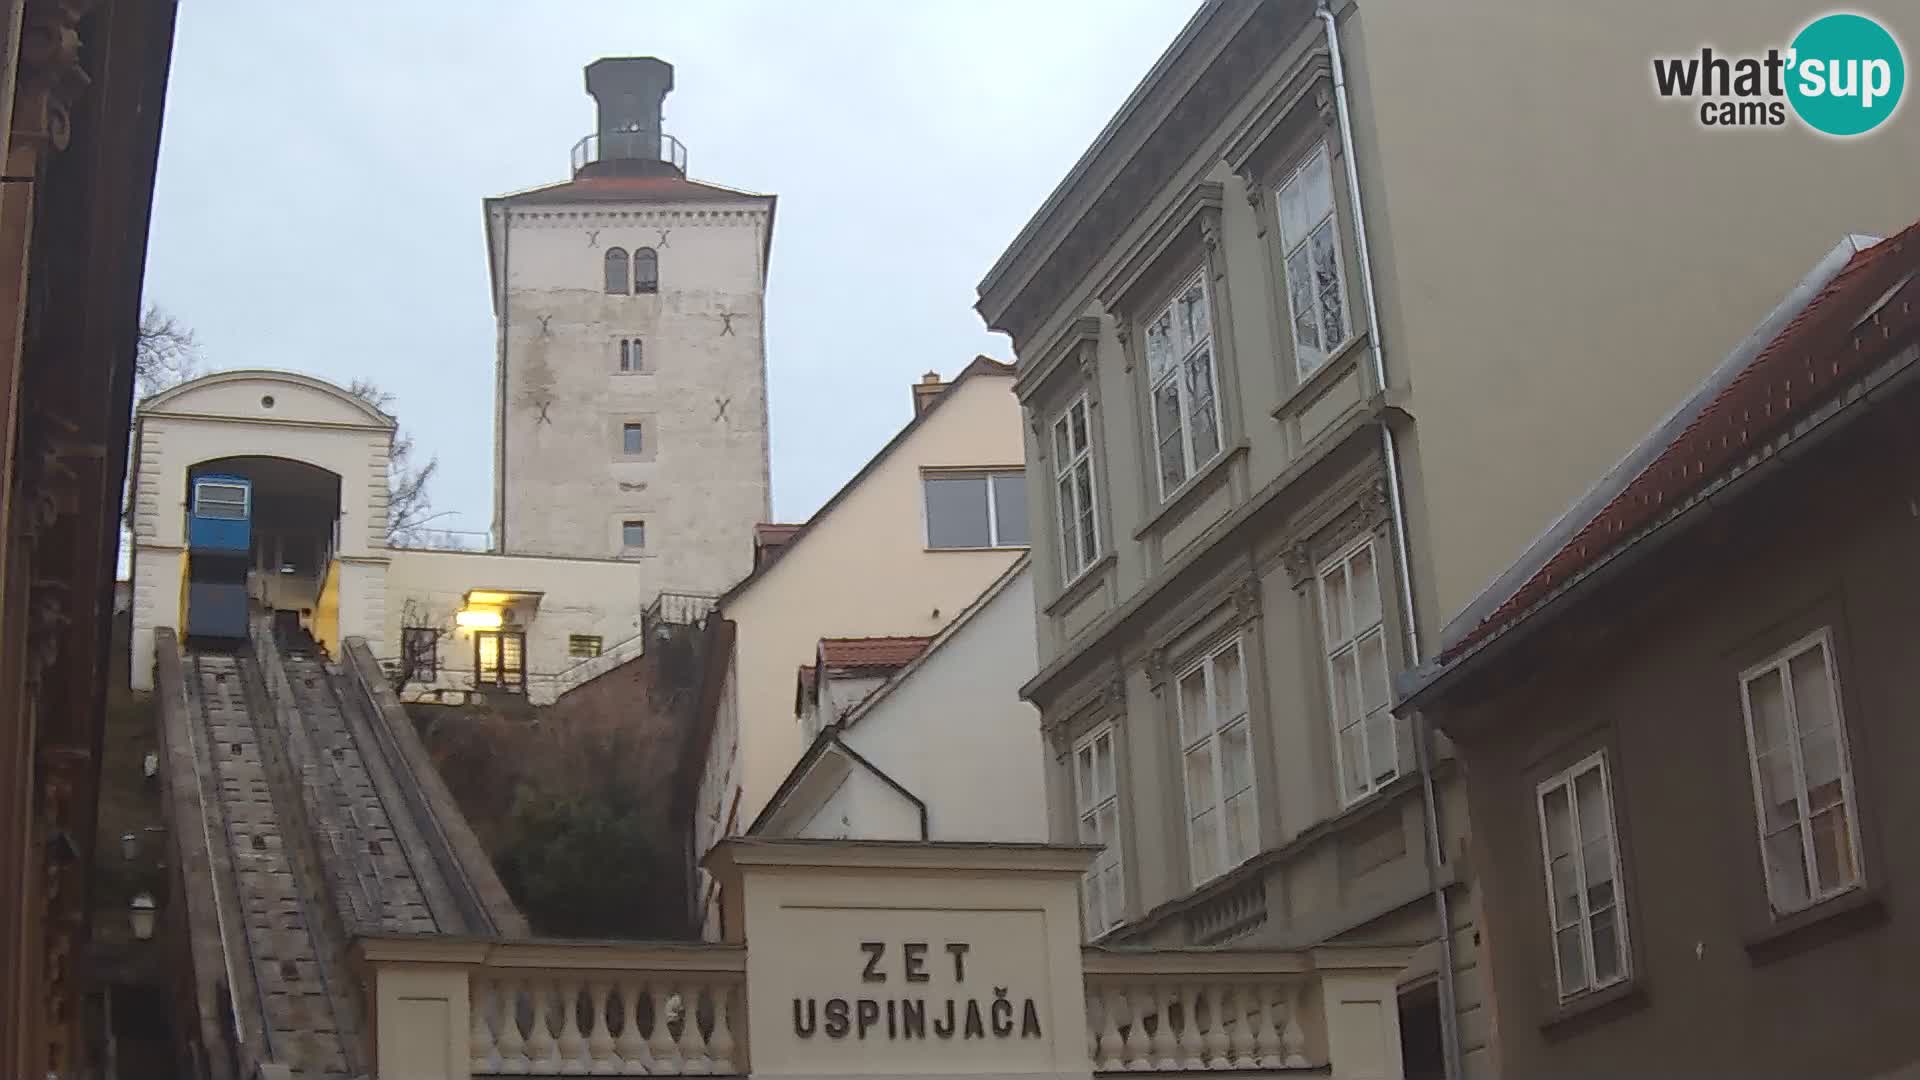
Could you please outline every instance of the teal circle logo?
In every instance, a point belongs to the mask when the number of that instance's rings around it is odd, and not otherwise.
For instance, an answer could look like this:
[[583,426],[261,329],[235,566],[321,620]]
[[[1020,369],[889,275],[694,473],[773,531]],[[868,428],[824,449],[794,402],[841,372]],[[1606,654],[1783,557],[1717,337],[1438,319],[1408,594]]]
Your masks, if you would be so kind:
[[1904,57],[1893,35],[1874,20],[1857,14],[1841,13],[1823,16],[1804,27],[1791,42],[1787,96],[1799,118],[1815,130],[1833,136],[1856,136],[1873,130],[1894,114],[1903,94],[1905,82]]

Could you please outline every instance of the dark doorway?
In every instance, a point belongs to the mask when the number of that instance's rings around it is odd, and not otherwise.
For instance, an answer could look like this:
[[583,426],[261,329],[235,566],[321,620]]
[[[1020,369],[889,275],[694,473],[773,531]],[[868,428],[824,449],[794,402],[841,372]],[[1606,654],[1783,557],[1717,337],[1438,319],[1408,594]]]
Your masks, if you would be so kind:
[[1443,1040],[1437,982],[1428,982],[1405,990],[1399,995],[1399,1013],[1405,1080],[1444,1080],[1445,1072]]

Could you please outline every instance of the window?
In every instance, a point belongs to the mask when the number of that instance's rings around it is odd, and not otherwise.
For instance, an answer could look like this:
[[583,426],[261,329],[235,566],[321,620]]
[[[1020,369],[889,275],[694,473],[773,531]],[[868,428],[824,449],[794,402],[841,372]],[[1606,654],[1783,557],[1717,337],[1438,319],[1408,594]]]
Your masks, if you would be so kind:
[[202,481],[195,486],[195,514],[200,517],[233,520],[242,520],[247,517],[248,491],[246,485],[209,481]]
[[1537,786],[1538,810],[1559,994],[1562,999],[1622,981],[1629,973],[1627,930],[1609,778],[1604,754],[1596,754]]
[[1023,470],[1001,472],[924,476],[928,547],[936,549],[965,549],[1027,546],[1029,539]]
[[1285,268],[1286,288],[1298,373],[1302,379],[1317,369],[1348,335],[1340,242],[1334,215],[1333,187],[1327,147],[1322,142],[1280,188],[1276,206]]
[[1237,637],[1183,673],[1178,680],[1178,705],[1192,879],[1197,886],[1233,868],[1254,854],[1258,844],[1251,738],[1241,645]]
[[1776,916],[1800,910],[1861,884],[1858,821],[1829,630],[1823,629],[1740,676],[1761,851],[1769,900]]
[[644,452],[644,442],[643,425],[639,423],[624,423],[622,427],[622,452],[627,455],[638,455]]
[[1201,467],[1217,455],[1221,446],[1209,298],[1203,272],[1196,272],[1149,325],[1146,335],[1154,433],[1156,439],[1160,496],[1164,500]]
[[1116,765],[1113,726],[1104,725],[1079,740],[1073,748],[1073,780],[1078,820],[1078,836],[1081,843],[1104,845],[1083,879],[1083,899],[1088,937],[1096,937],[1122,922],[1125,898],[1120,841]]
[[404,627],[402,633],[402,657],[403,671],[408,681],[432,682],[438,678],[437,667],[437,655],[439,630],[431,627]]
[[629,292],[628,277],[629,260],[626,250],[616,247],[607,249],[605,257],[605,292],[609,294],[619,294],[624,295]]
[[636,550],[645,548],[645,524],[643,520],[624,520],[621,525],[621,539],[623,548]]
[[623,373],[635,373],[642,371],[642,340],[637,338],[623,338],[618,340],[618,370]]
[[568,637],[568,657],[579,659],[589,659],[601,656],[603,640],[601,636],[575,634]]
[[658,258],[653,248],[639,248],[633,253],[634,294],[651,294],[658,292]]
[[1324,639],[1326,648],[1332,716],[1336,734],[1336,754],[1343,800],[1350,803],[1368,794],[1399,774],[1394,723],[1390,710],[1389,675],[1385,633],[1374,543],[1370,536],[1321,568],[1319,581]]
[[511,631],[474,631],[476,686],[519,692],[525,690],[524,634]]
[[1054,422],[1053,432],[1062,574],[1063,581],[1070,582],[1092,565],[1100,553],[1092,456],[1090,450],[1090,420],[1088,398],[1083,394]]

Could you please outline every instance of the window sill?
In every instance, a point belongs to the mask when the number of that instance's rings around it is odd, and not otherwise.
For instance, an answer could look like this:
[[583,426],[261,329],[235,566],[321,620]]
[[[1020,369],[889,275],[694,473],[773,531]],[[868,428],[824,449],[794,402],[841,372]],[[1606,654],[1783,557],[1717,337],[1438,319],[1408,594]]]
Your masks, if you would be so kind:
[[1231,444],[1193,476],[1189,478],[1163,501],[1160,507],[1132,534],[1135,541],[1141,540],[1164,527],[1167,522],[1185,512],[1198,492],[1209,486],[1209,482],[1235,461],[1248,453],[1249,443],[1244,438]]
[[1630,979],[1598,990],[1587,992],[1561,1003],[1540,1022],[1539,1029],[1547,1039],[1556,1040],[1571,1036],[1592,1027],[1646,1007],[1650,1001],[1645,979]]
[[1762,965],[1794,955],[1844,936],[1870,928],[1884,921],[1887,915],[1884,898],[1879,890],[1870,886],[1862,886],[1776,920],[1765,929],[1747,936],[1743,944],[1753,965]]
[[1092,562],[1066,584],[1057,596],[1042,608],[1042,613],[1051,617],[1063,609],[1074,605],[1081,598],[1093,591],[1104,577],[1108,569],[1117,562],[1117,553],[1109,552]]
[[927,546],[922,549],[928,553],[971,552],[1023,552],[1029,550],[1030,545],[1021,544],[1019,545],[1001,545],[970,547],[942,547]]
[[1367,344],[1368,334],[1363,330],[1351,336],[1309,376],[1297,383],[1292,392],[1283,397],[1270,414],[1276,419],[1283,419],[1292,414],[1301,411],[1316,398],[1357,366],[1358,355]]

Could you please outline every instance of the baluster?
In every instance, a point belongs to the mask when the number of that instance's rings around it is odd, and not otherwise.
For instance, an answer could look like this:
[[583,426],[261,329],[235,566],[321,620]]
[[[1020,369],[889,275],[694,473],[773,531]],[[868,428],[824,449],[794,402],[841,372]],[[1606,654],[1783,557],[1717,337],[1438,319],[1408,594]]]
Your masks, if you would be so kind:
[[651,1012],[651,1019],[648,1046],[655,1073],[675,1076],[683,1071],[680,1057],[671,1031],[668,1010],[670,998],[666,989],[656,984],[648,983],[647,991]]
[[1242,984],[1227,984],[1222,990],[1223,1015],[1230,1024],[1226,1029],[1227,1046],[1226,1059],[1230,1068],[1250,1068],[1254,1066],[1252,1022],[1249,1015],[1248,1000],[1250,989]]
[[619,985],[622,1015],[622,1031],[616,1043],[616,1052],[626,1074],[646,1074],[650,1062],[645,1035],[639,1030],[638,999],[642,989],[641,984],[632,980],[624,980]]
[[567,1075],[585,1075],[589,1064],[579,1014],[580,985],[570,980],[557,983],[557,997],[562,1019],[556,1050],[561,1061],[560,1073]]
[[500,1073],[510,1075],[523,1075],[531,1072],[531,1063],[526,1052],[526,1042],[521,1032],[519,1010],[520,998],[526,986],[523,980],[514,979],[498,982],[501,1010],[501,1025],[496,1044],[500,1057]]
[[590,983],[588,988],[591,1005],[590,1021],[587,1043],[587,1049],[591,1062],[590,1072],[597,1075],[613,1074],[618,1072],[618,1063],[613,1055],[614,1041],[607,1018],[606,1009],[609,993],[609,984],[603,981]]
[[1139,1004],[1148,999],[1147,991],[1139,986],[1124,991],[1125,1011],[1128,1029],[1124,1037],[1122,1054],[1128,1071],[1149,1071],[1153,1067],[1149,1056],[1150,1043],[1145,1028],[1145,1022],[1150,1010],[1141,1008]]
[[1117,988],[1110,988],[1101,995],[1100,1003],[1101,1023],[1096,1043],[1097,1048],[1093,1058],[1098,1071],[1117,1071],[1125,1065],[1122,1056],[1123,1045],[1119,1030],[1123,1008],[1120,992]]
[[679,991],[683,1020],[680,1041],[684,1063],[684,1072],[689,1075],[708,1075],[712,1071],[706,1043],[699,1026],[698,1007],[701,996],[701,986],[697,983],[681,984]]
[[1229,989],[1217,983],[1210,988],[1202,989],[1208,1005],[1208,1030],[1206,1036],[1207,1063],[1211,1069],[1220,1070],[1230,1068],[1232,1064],[1229,1039],[1226,1028],[1228,1018],[1227,1005],[1230,993]]
[[727,1009],[732,990],[731,986],[723,983],[715,985],[712,989],[714,1008],[714,1020],[712,1033],[708,1040],[708,1045],[712,1059],[712,1073],[716,1075],[732,1074],[736,1071],[733,1059],[734,1039],[729,1026]]
[[470,979],[472,999],[470,1008],[471,1020],[469,1051],[471,1073],[499,1073],[500,1062],[495,1047],[495,1040],[491,1025],[492,1015],[498,1003],[496,983],[482,978]]
[[532,1018],[527,1040],[527,1052],[530,1062],[530,1073],[542,1075],[558,1074],[561,1061],[556,1043],[549,1028],[547,1015],[552,985],[548,980],[536,979],[530,981],[532,1001]]
[[1277,987],[1266,984],[1256,984],[1254,988],[1255,1002],[1254,1064],[1261,1069],[1271,1069],[1281,1067],[1282,1061],[1279,1030],[1275,1026],[1273,1014]]
[[1150,1068],[1160,1071],[1174,1070],[1179,1068],[1177,1037],[1174,1030],[1173,1011],[1171,1006],[1175,998],[1171,988],[1153,990],[1154,1009],[1157,1014],[1156,1029],[1152,1038],[1151,1052],[1152,1056]]
[[1200,1033],[1198,1010],[1199,988],[1190,985],[1175,991],[1183,1001],[1183,1023],[1179,1038],[1182,1067],[1191,1070],[1202,1070],[1206,1068],[1204,1056],[1204,1042]]
[[1311,1064],[1305,1055],[1305,1035],[1299,1023],[1301,991],[1298,987],[1288,996],[1287,1015],[1281,1037],[1284,1067],[1292,1068],[1307,1067]]

